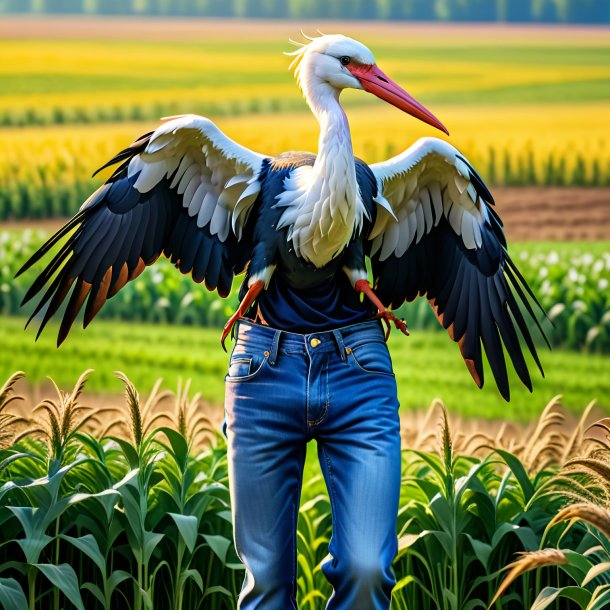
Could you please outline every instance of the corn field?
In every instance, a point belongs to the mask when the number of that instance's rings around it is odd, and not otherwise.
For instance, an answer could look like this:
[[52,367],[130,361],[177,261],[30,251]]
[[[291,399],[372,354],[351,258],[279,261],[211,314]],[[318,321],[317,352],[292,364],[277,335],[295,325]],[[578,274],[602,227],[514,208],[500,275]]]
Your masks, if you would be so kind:
[[[545,109],[545,117],[534,126],[538,137],[533,134],[534,117],[531,110],[521,107],[498,117],[498,109],[449,108],[440,111],[455,131],[450,141],[464,153],[490,185],[599,186],[610,186],[610,150],[594,124],[605,122],[607,110],[598,105],[586,109],[586,115],[592,124],[592,131],[583,136],[583,125],[574,122],[573,113],[584,112],[576,106]],[[117,123],[102,125],[14,129],[0,129],[0,220],[30,218],[67,217],[74,213],[100,183],[100,179],[90,177],[94,171],[141,134],[158,127],[158,117],[178,112],[175,108],[160,109],[149,123]],[[217,120],[224,131],[242,144],[269,155],[295,149],[317,150],[317,125],[307,114],[244,114],[233,109],[226,111],[231,116],[223,119],[225,112],[202,113]],[[398,154],[432,129],[421,129],[410,121],[397,122],[399,118],[392,110],[357,106],[349,110],[355,153],[369,163],[386,159]],[[483,123],[488,126],[482,135],[479,130]],[[198,107],[190,107],[189,111],[198,112]],[[556,131],[559,123],[563,126],[561,132]]]
[[[610,254],[601,247],[558,244],[556,250],[529,244],[520,248],[517,258],[520,269],[547,312],[552,325],[549,333],[553,345],[602,353],[610,353]],[[228,299],[222,299],[194,283],[190,276],[181,275],[165,258],[144,272],[135,282],[128,283],[117,296],[111,299],[100,312],[100,316],[110,319],[221,327],[238,305],[236,289]],[[20,304],[29,286],[30,275],[14,278],[15,273],[44,239],[44,231],[0,231],[0,315],[24,315],[32,310],[32,306],[21,309]],[[425,299],[419,299],[398,309],[399,315],[404,315],[413,329],[442,329]],[[235,282],[242,281],[239,275]]]
[[[70,392],[61,391],[25,412],[13,387],[24,375],[18,371],[0,390],[0,606],[18,610],[77,608],[175,609],[233,609],[245,572],[234,549],[225,438],[199,411],[199,395],[189,396],[188,382],[172,394],[156,384],[145,401],[124,374],[116,373],[125,384],[125,404],[120,408],[90,409],[81,396],[89,372],[84,373]],[[399,550],[393,565],[397,579],[392,601],[393,610],[565,608],[567,598],[580,608],[603,609],[610,598],[610,517],[609,508],[610,430],[607,419],[587,425],[593,405],[588,406],[572,435],[565,434],[562,405],[553,400],[523,439],[513,438],[502,428],[495,437],[479,432],[469,436],[451,431],[444,405],[433,404],[423,426],[406,431],[398,524]],[[333,529],[329,502],[322,478],[308,463],[298,523],[298,599],[300,610],[321,610],[332,591],[320,568]]]

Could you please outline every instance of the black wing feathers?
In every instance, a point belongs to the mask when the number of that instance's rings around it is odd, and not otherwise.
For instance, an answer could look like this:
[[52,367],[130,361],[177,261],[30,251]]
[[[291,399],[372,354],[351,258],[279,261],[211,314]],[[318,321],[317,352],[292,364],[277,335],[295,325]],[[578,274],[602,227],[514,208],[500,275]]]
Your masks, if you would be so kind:
[[175,190],[170,189],[171,177],[163,179],[146,194],[134,188],[139,174],[128,176],[128,167],[132,158],[144,150],[153,132],[149,132],[119,153],[98,171],[117,163],[121,163],[105,184],[94,193],[75,216],[34,253],[17,274],[21,274],[38,262],[66,237],[65,242],[35,280],[23,299],[23,305],[42,292],[41,296],[28,323],[46,307],[37,337],[68,296],[58,335],[58,346],[66,338],[80,310],[85,306],[84,326],[88,325],[106,301],[119,291],[127,282],[134,279],[163,253],[184,273],[191,273],[196,282],[204,281],[210,290],[217,289],[222,296],[227,296],[231,289],[234,273],[241,271],[250,257],[251,245],[247,240],[238,241],[232,233],[223,243],[205,227],[197,227],[196,217],[190,217]]
[[386,306],[397,308],[405,301],[412,301],[420,294],[426,295],[442,325],[459,345],[462,355],[475,382],[481,388],[484,382],[482,348],[483,347],[500,393],[508,402],[510,394],[504,351],[505,348],[521,381],[531,392],[532,383],[519,340],[518,330],[541,373],[544,374],[524,313],[535,322],[543,338],[548,341],[533,309],[532,302],[545,314],[542,308],[508,253],[501,220],[493,208],[493,198],[479,176],[463,157],[459,158],[467,164],[470,171],[470,179],[485,207],[486,219],[481,228],[482,245],[478,248],[468,249],[461,238],[452,228],[446,216],[441,217],[439,224],[417,243],[412,243],[402,257],[392,255],[382,262],[378,253],[372,257],[372,263],[376,294]]

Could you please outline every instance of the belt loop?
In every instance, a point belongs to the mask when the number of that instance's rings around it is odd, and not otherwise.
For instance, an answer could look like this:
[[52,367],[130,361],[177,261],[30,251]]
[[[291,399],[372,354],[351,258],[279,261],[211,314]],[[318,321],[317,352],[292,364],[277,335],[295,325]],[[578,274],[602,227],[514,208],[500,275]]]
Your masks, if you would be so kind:
[[272,366],[276,364],[279,346],[280,338],[282,331],[280,330],[276,330],[272,342],[271,349],[269,355],[269,362]]
[[345,346],[343,340],[342,335],[339,329],[332,330],[332,332],[338,347],[339,353],[342,361],[345,362],[346,360]]

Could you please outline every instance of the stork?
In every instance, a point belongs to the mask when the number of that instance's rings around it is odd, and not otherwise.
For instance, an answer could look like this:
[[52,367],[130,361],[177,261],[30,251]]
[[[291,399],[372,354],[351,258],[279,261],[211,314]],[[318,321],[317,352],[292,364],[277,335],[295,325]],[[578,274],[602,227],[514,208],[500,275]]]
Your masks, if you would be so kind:
[[[78,212],[27,261],[19,273],[28,269],[64,240],[62,245],[25,294],[24,303],[45,289],[29,321],[44,310],[38,335],[70,293],[60,324],[57,345],[62,344],[86,299],[83,326],[87,326],[107,300],[164,254],[183,272],[224,298],[230,293],[234,276],[246,271],[240,290],[241,303],[222,331],[222,346],[236,320],[255,312],[261,322],[281,320],[281,312],[273,311],[278,295],[295,294],[310,311],[317,309],[311,295],[328,295],[357,309],[364,298],[369,308],[386,323],[388,337],[392,324],[408,335],[407,325],[390,311],[424,294],[455,342],[477,386],[483,387],[483,349],[503,398],[510,398],[503,343],[521,380],[532,391],[531,380],[520,343],[518,329],[542,374],[542,367],[525,319],[531,316],[544,336],[528,297],[540,305],[508,254],[504,233],[489,190],[466,158],[446,140],[425,137],[394,158],[369,166],[354,156],[348,121],[338,97],[347,87],[368,92],[449,135],[447,129],[436,117],[379,69],[369,48],[343,35],[320,35],[292,52],[296,79],[320,126],[318,153],[291,152],[272,157],[248,149],[228,138],[209,118],[193,115],[169,117],[155,130],[138,138],[97,171],[119,163],[108,180],[87,199]],[[366,257],[370,257],[373,283],[368,280]]]

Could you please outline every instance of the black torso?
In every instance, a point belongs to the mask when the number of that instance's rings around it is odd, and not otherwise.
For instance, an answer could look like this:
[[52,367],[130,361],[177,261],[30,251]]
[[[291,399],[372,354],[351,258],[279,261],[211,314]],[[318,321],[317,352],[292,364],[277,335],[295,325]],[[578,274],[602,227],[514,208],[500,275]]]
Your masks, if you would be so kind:
[[266,290],[260,295],[250,313],[252,317],[258,315],[271,326],[297,332],[307,332],[311,330],[325,330],[364,320],[377,311],[367,302],[361,303],[342,267],[353,269],[365,268],[365,241],[375,220],[375,206],[376,184],[374,176],[366,164],[359,159],[355,159],[357,181],[369,218],[364,218],[362,231],[353,235],[351,240],[342,252],[323,266],[318,268],[296,255],[292,242],[287,239],[288,227],[276,229],[283,211],[277,205],[277,196],[284,190],[284,180],[294,168],[304,165],[314,165],[315,155],[308,153],[293,152],[284,154],[265,163],[260,178],[262,184],[261,195],[252,212],[255,218],[249,219],[248,224],[253,232],[253,254],[240,295],[245,293],[248,279],[270,265],[277,265]]

